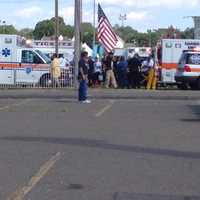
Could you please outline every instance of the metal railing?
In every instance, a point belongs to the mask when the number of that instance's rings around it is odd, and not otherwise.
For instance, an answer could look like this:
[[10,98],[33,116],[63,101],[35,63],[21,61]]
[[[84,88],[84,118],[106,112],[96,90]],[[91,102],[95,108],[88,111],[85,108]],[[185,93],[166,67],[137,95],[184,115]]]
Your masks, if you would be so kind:
[[72,66],[68,66],[67,68],[61,68],[61,76],[58,78],[53,78],[51,73],[51,69],[47,69],[42,71],[36,70],[38,71],[26,71],[26,69],[0,70],[0,88],[2,89],[27,88],[73,88],[75,80],[74,79],[74,70]]

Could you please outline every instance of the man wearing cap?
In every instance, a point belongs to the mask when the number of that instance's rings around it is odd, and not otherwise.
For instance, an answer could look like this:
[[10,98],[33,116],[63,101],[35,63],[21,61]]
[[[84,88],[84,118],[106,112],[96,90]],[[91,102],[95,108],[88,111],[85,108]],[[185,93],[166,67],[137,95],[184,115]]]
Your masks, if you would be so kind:
[[79,102],[84,103],[91,103],[91,101],[87,99],[88,82],[88,72],[89,68],[88,59],[88,53],[86,52],[82,52],[81,54],[81,58],[79,62],[79,73],[78,77],[79,81]]

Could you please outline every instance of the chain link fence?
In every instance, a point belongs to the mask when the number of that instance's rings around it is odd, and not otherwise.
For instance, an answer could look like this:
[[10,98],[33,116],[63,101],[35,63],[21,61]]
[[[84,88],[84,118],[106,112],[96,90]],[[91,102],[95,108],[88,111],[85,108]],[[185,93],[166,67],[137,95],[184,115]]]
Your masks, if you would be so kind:
[[73,88],[75,80],[74,79],[74,68],[73,66],[69,66],[66,68],[61,68],[61,75],[58,79],[54,79],[51,74],[51,70],[50,68],[46,68],[40,69],[28,67],[29,68],[24,68],[8,69],[4,68],[0,69],[0,88],[2,89],[27,88]]

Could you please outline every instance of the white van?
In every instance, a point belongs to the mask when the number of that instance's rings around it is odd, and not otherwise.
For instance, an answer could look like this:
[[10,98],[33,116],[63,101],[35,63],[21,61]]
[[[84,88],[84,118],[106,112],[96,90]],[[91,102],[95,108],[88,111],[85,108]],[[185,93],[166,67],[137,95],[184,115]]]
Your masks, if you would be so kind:
[[32,48],[26,48],[25,44],[25,40],[21,37],[16,35],[0,35],[0,84],[9,85],[37,85],[37,84],[43,86],[50,81],[50,66],[51,60],[40,51]]
[[181,89],[187,89],[188,87],[188,86],[192,89],[200,89],[200,51],[198,50],[188,50],[190,51],[185,51],[183,52],[179,62],[178,65],[177,71],[175,77],[176,81],[178,85]]

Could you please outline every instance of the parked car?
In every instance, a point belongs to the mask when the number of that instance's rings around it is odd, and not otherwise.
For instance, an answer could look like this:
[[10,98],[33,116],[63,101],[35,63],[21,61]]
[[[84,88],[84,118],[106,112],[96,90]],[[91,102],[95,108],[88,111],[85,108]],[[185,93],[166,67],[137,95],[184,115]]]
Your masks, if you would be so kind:
[[199,89],[200,91],[200,50],[186,50],[188,51],[183,51],[183,52],[180,59],[175,77],[175,79],[177,83],[179,88],[184,89],[186,89],[190,87],[192,89]]

